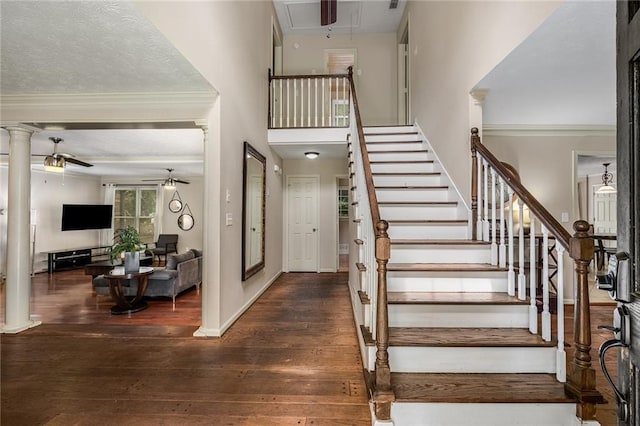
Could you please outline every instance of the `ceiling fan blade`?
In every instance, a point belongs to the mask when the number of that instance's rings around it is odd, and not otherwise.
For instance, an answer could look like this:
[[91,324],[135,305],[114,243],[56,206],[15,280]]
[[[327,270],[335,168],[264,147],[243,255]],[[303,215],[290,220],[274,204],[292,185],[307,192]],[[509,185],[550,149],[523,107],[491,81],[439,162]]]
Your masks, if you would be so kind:
[[67,158],[65,157],[66,162],[74,164],[85,167],[93,167],[93,164],[91,164],[72,158]]
[[142,181],[151,182],[163,182],[167,179],[142,179]]
[[58,152],[54,154],[52,154],[52,155],[60,157],[64,157],[66,159],[74,158],[75,156],[75,155],[67,153]]
[[320,0],[321,6],[321,25],[325,26],[326,25],[330,25],[335,23],[337,19],[337,0]]
[[179,179],[173,178],[174,182],[185,184],[190,184],[190,182]]

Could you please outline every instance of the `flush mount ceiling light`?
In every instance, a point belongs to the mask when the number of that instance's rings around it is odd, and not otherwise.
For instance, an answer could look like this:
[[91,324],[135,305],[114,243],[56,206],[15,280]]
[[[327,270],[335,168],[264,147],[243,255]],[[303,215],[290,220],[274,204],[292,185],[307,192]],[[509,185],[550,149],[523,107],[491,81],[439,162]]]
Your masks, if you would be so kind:
[[319,154],[318,152],[305,152],[305,156],[309,159],[314,159],[318,158]]
[[602,181],[603,185],[595,191],[600,194],[611,194],[617,192],[616,188],[611,185],[613,180],[613,176],[608,170],[608,166],[612,163],[603,163],[604,168],[605,168],[604,172],[602,176]]

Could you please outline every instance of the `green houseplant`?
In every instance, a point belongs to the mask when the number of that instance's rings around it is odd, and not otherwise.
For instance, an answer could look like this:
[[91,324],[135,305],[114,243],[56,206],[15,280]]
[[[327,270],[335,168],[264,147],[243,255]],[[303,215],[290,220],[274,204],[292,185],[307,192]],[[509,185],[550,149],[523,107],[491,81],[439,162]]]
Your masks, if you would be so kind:
[[124,253],[124,260],[125,272],[139,271],[139,250],[143,248],[138,231],[135,227],[130,225],[123,228],[117,229],[114,234],[114,244],[111,248],[111,260],[121,257],[122,253]]

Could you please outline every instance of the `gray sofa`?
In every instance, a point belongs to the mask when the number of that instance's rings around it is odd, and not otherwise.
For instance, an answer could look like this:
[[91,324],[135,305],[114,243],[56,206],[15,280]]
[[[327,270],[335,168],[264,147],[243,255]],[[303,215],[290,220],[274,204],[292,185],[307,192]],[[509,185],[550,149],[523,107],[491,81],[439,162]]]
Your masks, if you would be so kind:
[[[171,297],[173,301],[173,310],[175,310],[175,304],[176,296],[185,290],[194,286],[199,292],[199,287],[202,282],[202,253],[200,250],[192,249],[184,253],[168,255],[165,268],[155,268],[153,273],[149,276],[147,288],[145,292],[145,297]],[[107,281],[102,274],[93,279],[93,287],[97,295],[110,295],[108,279]],[[124,288],[125,295],[135,295],[137,290],[137,282],[133,281],[129,285]]]

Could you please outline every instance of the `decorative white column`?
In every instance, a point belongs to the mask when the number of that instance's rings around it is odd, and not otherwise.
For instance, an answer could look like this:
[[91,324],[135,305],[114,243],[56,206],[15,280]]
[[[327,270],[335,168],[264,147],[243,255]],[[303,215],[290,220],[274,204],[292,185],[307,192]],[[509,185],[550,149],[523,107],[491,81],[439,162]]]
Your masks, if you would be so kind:
[[30,312],[31,279],[30,270],[31,257],[30,246],[30,208],[31,186],[30,182],[31,172],[31,136],[33,132],[19,127],[7,127],[9,135],[8,202],[7,233],[7,266],[5,312],[4,322],[1,332],[6,333],[17,333],[42,323],[30,319]]
[[469,124],[468,128],[472,128],[475,127],[479,129],[479,135],[482,139],[483,119],[483,107],[485,98],[489,91],[489,89],[476,88],[476,89],[471,90],[469,100]]
[[[220,202],[221,191],[220,186],[220,107],[217,99],[209,119],[210,126],[202,126],[204,147],[204,185],[203,246],[203,274],[201,298],[202,307],[200,328],[192,334],[197,337],[216,337],[222,334],[220,322],[221,293],[220,280],[220,219],[223,207]],[[213,132],[209,131],[210,128],[215,130]]]

